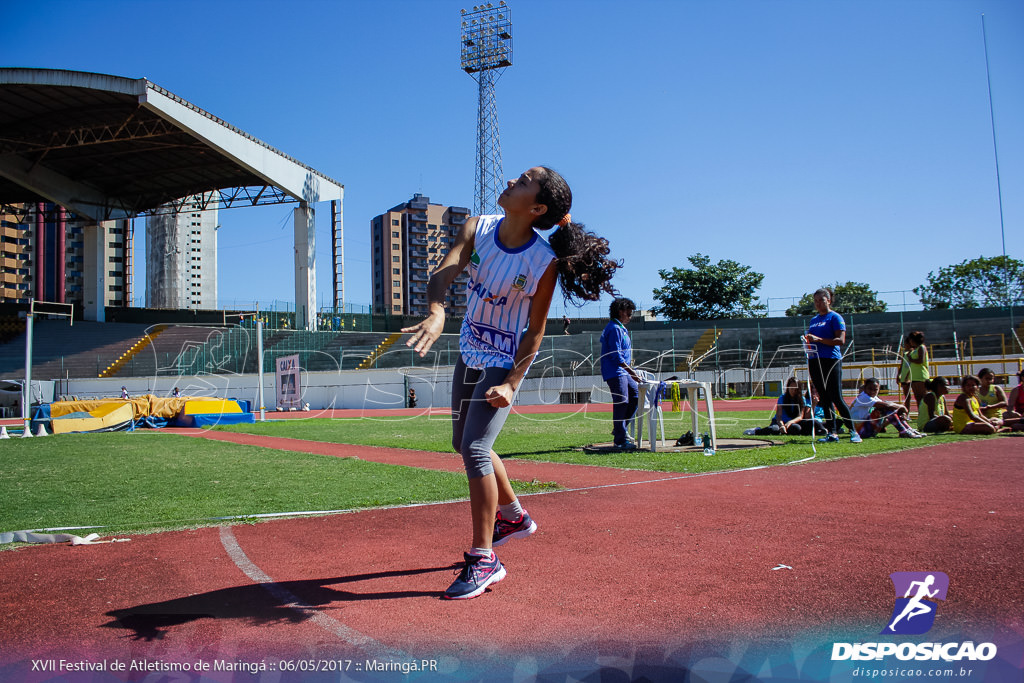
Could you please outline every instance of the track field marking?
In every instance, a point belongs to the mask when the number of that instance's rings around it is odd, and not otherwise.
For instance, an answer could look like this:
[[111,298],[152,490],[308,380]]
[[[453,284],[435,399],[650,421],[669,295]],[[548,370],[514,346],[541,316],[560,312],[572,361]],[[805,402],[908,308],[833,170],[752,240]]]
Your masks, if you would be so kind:
[[230,526],[224,526],[219,529],[221,542],[229,557],[240,570],[253,581],[259,584],[283,605],[308,616],[313,623],[348,644],[361,648],[371,654],[398,659],[411,659],[407,654],[399,650],[387,647],[372,638],[345,625],[311,605],[306,604],[289,591],[281,586],[248,558],[240,546]]
[[[230,526],[221,526],[219,530],[220,541],[230,559],[249,579],[265,588],[280,603],[308,616],[310,620],[322,629],[350,645],[361,648],[372,654],[399,659],[410,659],[406,653],[387,647],[370,637],[345,625],[311,605],[305,604],[302,600],[280,585],[249,558],[241,547]],[[545,495],[557,493],[567,493],[681,480],[764,469],[769,466],[757,466],[751,468],[662,478],[658,479],[600,485],[536,493],[527,495]],[[423,503],[396,507],[414,507],[451,504],[452,500],[433,503]]]
[[767,464],[742,469],[690,474],[646,480],[580,487],[568,489],[562,489],[524,494],[523,496],[534,496],[576,492],[637,485],[649,484],[689,479],[751,471],[770,468]]

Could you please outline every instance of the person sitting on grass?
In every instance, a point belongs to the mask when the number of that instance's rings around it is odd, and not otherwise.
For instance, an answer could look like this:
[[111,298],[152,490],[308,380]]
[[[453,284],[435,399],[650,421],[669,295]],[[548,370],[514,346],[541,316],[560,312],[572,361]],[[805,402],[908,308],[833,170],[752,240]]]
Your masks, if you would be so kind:
[[1008,400],[1008,407],[1004,414],[1004,420],[1009,420],[1018,421],[1024,419],[1024,368],[1017,372],[1018,386],[1011,390]]
[[959,434],[980,435],[987,435],[1010,430],[997,425],[982,414],[977,394],[981,381],[976,375],[966,375],[961,380],[961,393],[956,399],[952,412],[952,427],[954,432]]
[[880,386],[879,381],[875,378],[869,378],[863,382],[860,393],[856,398],[850,410],[851,415],[858,433],[862,438],[870,438],[885,430],[887,423],[895,426],[901,438],[922,438],[924,435],[914,429],[907,423],[906,419],[908,412],[905,405],[888,402],[878,398]]
[[[810,409],[801,393],[799,384],[795,377],[790,377],[787,381],[785,390],[779,398],[769,426],[755,430],[755,434],[764,436],[771,435],[811,435]],[[825,434],[824,425],[820,425],[817,431]]]
[[[827,431],[824,426],[824,411],[821,405],[819,395],[816,388],[811,384],[811,391],[804,391],[804,397],[807,407],[805,410],[805,419],[809,418],[813,411],[815,421],[815,433],[821,432],[824,433]],[[841,424],[837,428],[837,434],[842,434],[845,432]]]
[[[793,435],[812,435],[811,408],[805,396],[801,393],[799,383],[795,377],[790,377],[787,381],[785,390],[778,399],[769,426],[758,428],[749,428],[744,434],[764,436]],[[814,420],[814,433],[827,433],[824,423],[819,420]]]
[[1008,406],[1007,396],[1003,389],[994,383],[996,374],[988,367],[981,369],[977,375],[980,381],[977,396],[982,414],[993,423],[997,421],[1002,425],[1002,414]]
[[1018,386],[1011,390],[1008,399],[1008,408],[1002,413],[1003,425],[1015,431],[1024,431],[1024,368],[1017,372]]
[[917,421],[917,430],[923,433],[931,433],[935,434],[949,431],[952,426],[952,419],[946,410],[945,395],[949,393],[947,381],[942,377],[937,377],[926,381],[926,393],[922,396]]

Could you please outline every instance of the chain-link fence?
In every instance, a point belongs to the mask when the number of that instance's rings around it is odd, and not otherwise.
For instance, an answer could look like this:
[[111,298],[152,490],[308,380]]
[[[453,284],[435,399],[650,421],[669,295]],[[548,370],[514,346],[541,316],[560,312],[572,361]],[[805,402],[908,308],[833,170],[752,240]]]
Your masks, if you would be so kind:
[[[159,312],[149,312],[158,324],[130,323],[110,324],[79,322],[69,327],[65,321],[37,320],[33,374],[39,378],[95,377],[119,363],[112,375],[125,377],[257,373],[256,313],[208,312],[207,323],[189,322],[198,316],[161,321]],[[795,317],[715,321],[668,322],[639,320],[630,323],[636,365],[661,377],[674,375],[712,381],[719,395],[773,394],[779,368],[799,367],[806,362],[798,344],[810,318]],[[986,361],[1020,359],[1024,334],[1024,306],[1013,309],[979,309],[846,315],[847,343],[843,348],[845,367],[891,374],[899,361],[901,342],[910,331],[922,331],[937,370],[950,377]],[[298,353],[301,366],[310,372],[335,372],[360,369],[441,367],[454,365],[458,355],[458,320],[448,320],[445,333],[422,359],[405,345],[401,327],[413,324],[419,319],[374,315],[370,312],[321,310],[318,315],[319,330],[295,330],[293,311],[271,308],[258,314],[263,323],[264,372],[272,372],[274,358]],[[561,334],[562,320],[553,320],[528,377],[571,377],[600,375],[601,332],[607,321],[600,319],[572,319],[569,334]],[[0,377],[24,376],[24,342],[15,337],[0,346]],[[138,340],[146,341],[139,349],[125,353]]]

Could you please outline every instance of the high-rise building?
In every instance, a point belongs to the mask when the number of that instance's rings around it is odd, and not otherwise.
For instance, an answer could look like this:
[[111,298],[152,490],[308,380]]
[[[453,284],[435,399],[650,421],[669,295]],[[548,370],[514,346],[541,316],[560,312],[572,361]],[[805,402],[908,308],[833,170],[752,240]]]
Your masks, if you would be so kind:
[[[103,269],[102,306],[124,306],[131,303],[131,225],[129,220],[108,221],[99,225],[87,220],[83,220],[52,203],[13,205],[10,212],[0,216],[0,245],[2,301],[12,303],[28,303],[31,299],[72,304],[78,306],[95,301],[99,279],[86,277],[87,260],[96,270]],[[103,231],[87,243],[86,231]]]
[[218,210],[216,197],[210,194],[190,197],[173,205],[164,205],[146,218],[146,305],[150,308],[191,309],[215,309],[217,305],[217,242]]
[[0,215],[0,270],[0,280],[2,284],[0,291],[0,299],[5,303],[27,303],[35,295],[31,290],[32,283],[31,266],[31,234],[28,228],[27,215],[5,212]]
[[[396,315],[424,316],[428,313],[427,298],[427,284],[430,274],[448,251],[469,215],[469,208],[431,204],[428,197],[417,193],[407,202],[398,205],[371,220],[371,229],[373,306],[375,311]],[[460,316],[466,313],[466,296],[463,285],[468,279],[468,273],[462,272],[446,295],[446,305],[451,315]]]

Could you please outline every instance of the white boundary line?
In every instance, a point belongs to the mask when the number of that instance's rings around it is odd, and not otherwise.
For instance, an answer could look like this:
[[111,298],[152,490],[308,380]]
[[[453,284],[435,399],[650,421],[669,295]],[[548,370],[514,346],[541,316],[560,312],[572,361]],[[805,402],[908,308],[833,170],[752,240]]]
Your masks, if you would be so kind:
[[384,646],[379,642],[343,624],[311,605],[306,604],[264,572],[252,562],[241,548],[230,526],[224,526],[219,529],[221,542],[229,557],[242,572],[254,582],[259,584],[284,606],[288,607],[306,616],[319,627],[348,644],[366,650],[368,654],[412,661],[410,656],[402,651]]
[[[399,659],[411,660],[410,656],[401,651],[386,647],[372,638],[347,626],[312,606],[304,603],[296,596],[279,584],[248,558],[234,534],[231,526],[220,526],[219,531],[220,540],[229,558],[250,580],[261,585],[280,603],[305,615],[318,626],[347,644],[368,650],[372,654]],[[771,466],[764,465],[744,469],[694,474],[656,479],[557,490],[524,495],[545,495],[557,493],[567,493],[673,481],[765,469]],[[450,504],[454,501],[397,506],[397,508]],[[318,514],[314,512],[289,513],[293,515]],[[278,514],[252,516],[279,516]]]
[[[309,516],[321,516],[358,513],[373,510],[384,510],[425,507],[465,502],[469,498],[460,498],[451,500],[358,508],[268,513],[259,513],[176,520],[161,522],[168,523],[207,522],[259,519],[294,518]],[[551,490],[521,494],[526,497],[576,492],[690,479],[752,471],[779,466],[803,463],[815,459],[812,457],[799,460],[771,465],[763,465],[739,469],[689,474],[628,482]],[[9,534],[30,534],[66,530],[105,529],[111,525],[99,525],[97,526],[71,526],[9,532],[5,532],[0,538],[4,538]],[[53,542],[65,542],[63,539]],[[631,470],[641,472],[647,470]],[[11,542],[9,539],[1,542]]]

